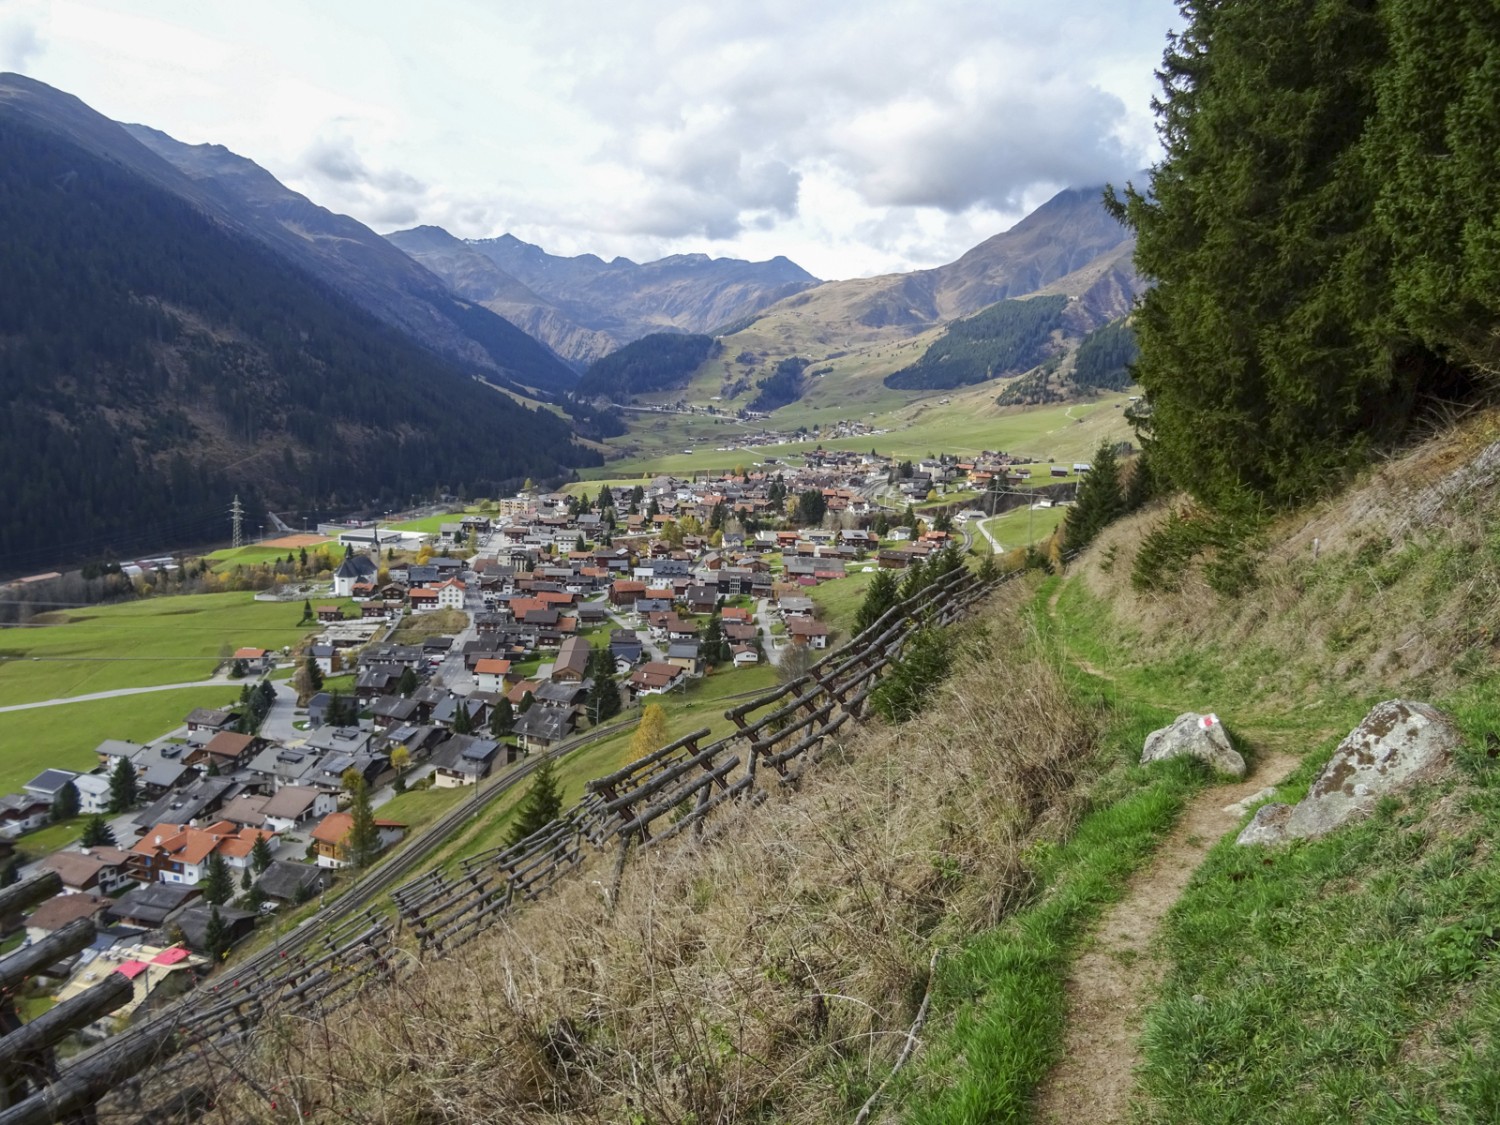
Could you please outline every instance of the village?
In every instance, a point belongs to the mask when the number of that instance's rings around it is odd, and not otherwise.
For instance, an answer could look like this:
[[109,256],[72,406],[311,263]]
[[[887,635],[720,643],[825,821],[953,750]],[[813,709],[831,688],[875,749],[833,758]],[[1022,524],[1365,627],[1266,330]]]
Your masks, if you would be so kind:
[[[1029,484],[1029,469],[1002,453],[912,462],[818,449],[802,468],[777,466],[692,480],[663,476],[632,485],[513,496],[458,514],[422,535],[376,524],[320,526],[341,558],[328,583],[259,595],[286,599],[303,592],[310,632],[303,647],[281,652],[241,646],[228,654],[224,670],[243,683],[238,705],[186,713],[179,727],[146,744],[111,738],[99,743],[93,772],[48,768],[0,801],[0,866],[36,830],[67,817],[90,817],[78,843],[10,867],[11,877],[53,871],[62,889],[20,921],[29,946],[82,919],[98,927],[95,941],[39,977],[50,1001],[77,995],[113,967],[135,982],[132,1001],[86,1028],[84,1038],[101,1038],[189,988],[281,910],[319,899],[342,872],[366,867],[408,835],[409,825],[380,815],[380,807],[407,790],[472,788],[514,763],[572,745],[657,697],[759,665],[796,670],[843,637],[821,611],[819,592],[852,576],[903,569],[950,545],[968,547],[963,521],[980,510],[940,507],[921,520],[913,507],[951,490],[998,494]],[[291,664],[292,679],[269,678]]]

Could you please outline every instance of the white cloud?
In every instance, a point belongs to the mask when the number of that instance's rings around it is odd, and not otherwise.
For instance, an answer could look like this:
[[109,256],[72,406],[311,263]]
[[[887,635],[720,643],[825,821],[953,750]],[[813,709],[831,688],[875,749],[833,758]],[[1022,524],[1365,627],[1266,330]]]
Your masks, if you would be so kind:
[[0,70],[26,73],[31,60],[45,49],[35,24],[26,19],[12,18],[0,23]]
[[1178,18],[1173,0],[927,0],[773,0],[734,6],[684,0],[588,0],[549,6],[457,0],[421,9],[392,0],[260,0],[248,9],[161,0],[144,12],[136,0],[55,0],[22,11],[47,41],[0,36],[0,50],[29,59],[34,76],[71,91],[112,117],[148,123],[190,142],[215,141],[251,158],[318,202],[382,228],[432,222],[469,238],[511,231],[554,252],[649,258],[688,250],[755,258],[784,253],[823,277],[939,264],[1003,228],[1057,189],[1117,178],[1149,161],[1155,144],[1149,102],[1166,32]]

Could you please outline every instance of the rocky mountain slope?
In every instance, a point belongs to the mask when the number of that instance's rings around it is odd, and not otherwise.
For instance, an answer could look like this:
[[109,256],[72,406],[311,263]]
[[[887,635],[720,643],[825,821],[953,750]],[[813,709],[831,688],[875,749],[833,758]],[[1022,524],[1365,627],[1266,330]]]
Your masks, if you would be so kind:
[[782,256],[758,263],[700,255],[677,255],[644,264],[618,257],[608,262],[592,254],[561,258],[507,234],[495,239],[460,241],[439,228],[421,227],[392,233],[387,238],[445,280],[458,293],[512,319],[565,356],[583,365],[629,342],[656,331],[709,332],[752,315],[786,297],[816,285],[818,280]]

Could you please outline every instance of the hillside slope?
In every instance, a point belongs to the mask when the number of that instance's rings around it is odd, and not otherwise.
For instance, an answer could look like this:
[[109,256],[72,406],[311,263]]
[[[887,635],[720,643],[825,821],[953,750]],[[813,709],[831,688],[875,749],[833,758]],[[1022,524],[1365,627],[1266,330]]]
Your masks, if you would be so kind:
[[[565,424],[550,414],[523,409],[461,369],[396,333],[188,197],[179,172],[80,104],[51,128],[41,112],[12,112],[13,99],[0,96],[0,261],[0,393],[4,402],[0,474],[15,484],[0,521],[0,555],[8,569],[23,572],[100,553],[196,544],[223,536],[225,506],[233,494],[288,507],[409,502],[412,496],[472,489],[494,493],[507,482],[558,475],[599,458],[573,444]],[[72,139],[82,129],[87,149]]]
[[[796,788],[720,811],[705,839],[662,842],[628,864],[616,906],[602,900],[608,864],[592,867],[473,943],[302,1039],[283,1039],[261,1057],[260,1082],[295,1080],[296,1095],[315,1115],[400,1119],[440,1100],[453,1117],[582,1123],[630,1119],[808,1122],[852,1120],[868,1100],[894,1121],[1035,1120],[1035,1096],[1079,1011],[1069,971],[1111,905],[1161,874],[1177,907],[1139,916],[1162,937],[1136,949],[1124,975],[1143,991],[1146,1031],[1129,1027],[1121,1066],[1092,1080],[1126,1083],[1118,1098],[1076,1101],[1101,1121],[1346,1120],[1351,1088],[1363,1105],[1391,1107],[1369,1120],[1489,1120],[1500,969],[1493,957],[1500,865],[1489,843],[1500,824],[1493,599],[1500,553],[1488,529],[1500,511],[1500,418],[1491,415],[1372,473],[1357,489],[1270,529],[1257,585],[1233,599],[1191,581],[1177,594],[1141,596],[1129,588],[1127,562],[1162,509],[1116,523],[1066,577],[1009,586],[959,639],[957,667],[916,722],[850,732]],[[1231,836],[1249,816],[1217,810],[1268,781],[1293,801],[1371,701],[1397,695],[1432,700],[1454,713],[1470,746],[1451,769],[1334,838],[1278,852],[1235,848]],[[1187,709],[1217,711],[1250,761],[1252,782],[1229,788],[1190,762],[1136,766],[1144,734]],[[247,1092],[223,1108],[223,1120],[275,1118]],[[883,1081],[909,1042],[916,1053],[892,1085]],[[1204,863],[1192,877],[1154,857]]]

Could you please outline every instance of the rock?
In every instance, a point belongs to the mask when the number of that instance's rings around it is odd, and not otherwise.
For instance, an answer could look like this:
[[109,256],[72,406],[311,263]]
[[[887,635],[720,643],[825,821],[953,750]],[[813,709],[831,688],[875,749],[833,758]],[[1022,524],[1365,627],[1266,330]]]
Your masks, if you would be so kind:
[[1250,807],[1274,795],[1276,791],[1276,786],[1267,786],[1248,796],[1239,801],[1223,807],[1223,811],[1237,816],[1241,816],[1248,812]]
[[1280,843],[1291,839],[1320,837],[1355,818],[1368,815],[1382,796],[1398,792],[1445,769],[1461,740],[1453,721],[1426,704],[1392,699],[1375,706],[1340,745],[1312,785],[1306,798],[1294,805],[1264,805],[1236,840],[1240,845]]
[[1246,765],[1242,757],[1233,747],[1216,715],[1212,714],[1185,713],[1177,718],[1171,726],[1155,731],[1146,738],[1141,759],[1141,765],[1183,756],[1192,756],[1206,762],[1217,772],[1240,778],[1246,774]]

